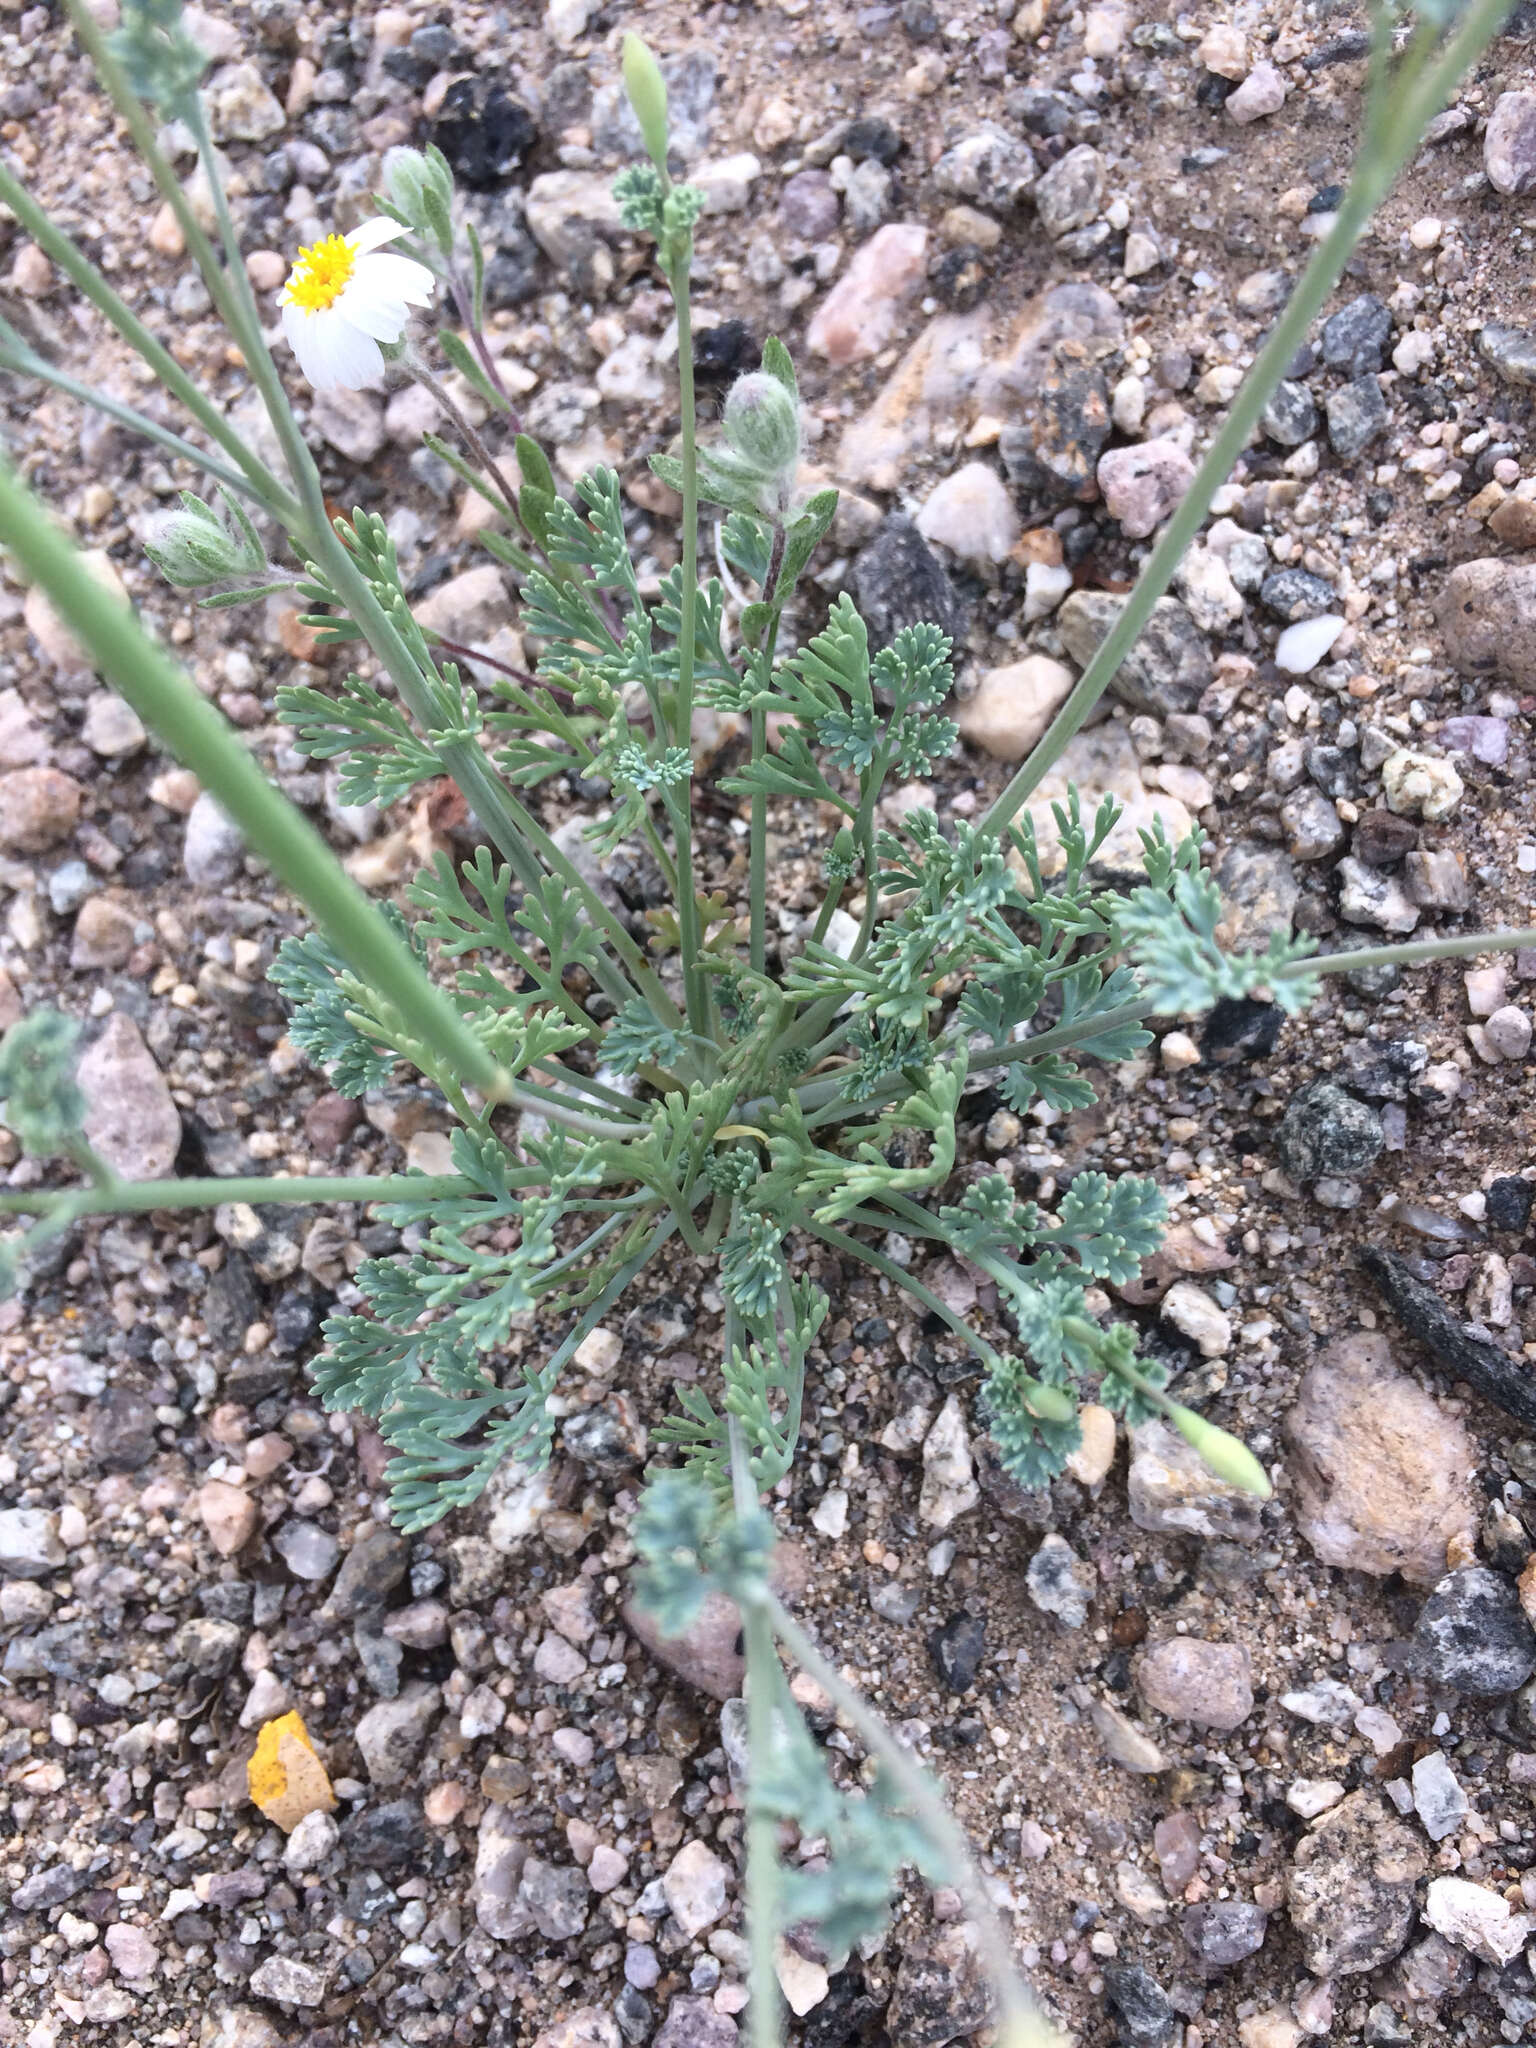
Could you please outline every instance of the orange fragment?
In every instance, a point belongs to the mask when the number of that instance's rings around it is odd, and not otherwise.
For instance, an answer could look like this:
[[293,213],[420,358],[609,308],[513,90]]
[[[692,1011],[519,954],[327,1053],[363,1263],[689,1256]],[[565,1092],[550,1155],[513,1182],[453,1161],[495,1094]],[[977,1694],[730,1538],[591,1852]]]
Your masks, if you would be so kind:
[[310,1812],[334,1809],[336,1802],[325,1767],[314,1750],[302,1717],[293,1710],[263,1724],[247,1767],[250,1798],[267,1819],[288,1834]]

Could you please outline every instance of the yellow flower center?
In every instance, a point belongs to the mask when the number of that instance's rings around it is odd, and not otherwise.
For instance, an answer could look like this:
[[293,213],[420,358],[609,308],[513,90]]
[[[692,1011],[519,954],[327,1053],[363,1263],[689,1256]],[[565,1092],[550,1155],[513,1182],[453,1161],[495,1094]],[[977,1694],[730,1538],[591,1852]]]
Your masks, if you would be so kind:
[[330,308],[354,275],[357,254],[343,236],[334,234],[300,251],[288,284],[288,301],[311,313]]

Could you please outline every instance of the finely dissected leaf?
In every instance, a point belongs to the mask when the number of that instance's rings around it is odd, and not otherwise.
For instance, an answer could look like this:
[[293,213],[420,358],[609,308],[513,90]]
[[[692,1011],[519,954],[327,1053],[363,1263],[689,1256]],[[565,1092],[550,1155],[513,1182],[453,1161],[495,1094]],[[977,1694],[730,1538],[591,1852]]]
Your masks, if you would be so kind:
[[294,1007],[287,1034],[295,1045],[328,1072],[335,1091],[353,1099],[386,1084],[392,1075],[399,1055],[382,1037],[371,1037],[358,1004],[367,1002],[366,992],[346,968],[340,956],[318,933],[284,940],[269,971],[269,978]]
[[0,1044],[0,1098],[6,1125],[19,1138],[25,1151],[35,1158],[47,1158],[67,1149],[80,1138],[87,1100],[74,1077],[80,1026],[59,1012],[42,1006],[10,1026]]
[[294,744],[310,759],[342,761],[338,795],[347,805],[393,804],[419,784],[442,774],[441,758],[432,746],[418,738],[403,711],[371,684],[354,675],[347,676],[336,699],[311,686],[280,688],[277,694],[278,715],[294,729]]

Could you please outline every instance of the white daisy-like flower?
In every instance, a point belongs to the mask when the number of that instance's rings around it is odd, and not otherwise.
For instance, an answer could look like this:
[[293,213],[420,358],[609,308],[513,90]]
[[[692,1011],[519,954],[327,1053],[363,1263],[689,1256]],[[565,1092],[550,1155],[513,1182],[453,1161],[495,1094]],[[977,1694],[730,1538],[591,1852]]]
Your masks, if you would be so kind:
[[425,265],[383,248],[408,230],[380,215],[344,236],[333,234],[301,251],[279,297],[283,331],[307,380],[318,391],[362,388],[379,380],[385,363],[378,344],[398,342],[406,327],[410,307],[430,305],[436,279]]

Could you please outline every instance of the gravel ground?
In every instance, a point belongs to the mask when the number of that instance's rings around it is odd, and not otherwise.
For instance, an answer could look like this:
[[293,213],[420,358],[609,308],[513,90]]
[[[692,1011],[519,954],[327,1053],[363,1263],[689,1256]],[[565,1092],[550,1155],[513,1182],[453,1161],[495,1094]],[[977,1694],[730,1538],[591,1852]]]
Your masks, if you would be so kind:
[[[1300,1024],[1253,1004],[1169,1031],[1079,1115],[1017,1119],[989,1093],[970,1097],[965,1149],[1045,1202],[1085,1165],[1156,1173],[1176,1228],[1125,1305],[1192,1398],[1266,1458],[1278,1492],[1261,1514],[1201,1475],[1157,1426],[1128,1443],[1097,1418],[1072,1476],[1031,1499],[989,1467],[965,1359],[873,1279],[807,1254],[835,1305],[811,1369],[803,1459],[777,1506],[805,1623],[949,1784],[1039,1989],[1084,2044],[1523,2041],[1536,2019],[1525,1941],[1536,1929],[1536,1593],[1527,1489],[1536,1483],[1529,1053],[1536,955],[1337,982]],[[729,2048],[744,2000],[733,1624],[656,1654],[624,1609],[627,1534],[649,1427],[716,1355],[720,1300],[678,1268],[583,1354],[552,1470],[409,1542],[385,1528],[378,1440],[304,1395],[319,1319],[393,1233],[352,1209],[312,1218],[229,1208],[84,1226],[0,1315],[0,2042],[503,2043]],[[320,9],[267,0],[204,15],[213,115],[258,289],[273,292],[297,243],[363,212],[386,146],[437,137],[491,246],[492,340],[562,474],[618,463],[643,554],[670,561],[668,502],[641,459],[675,432],[665,296],[601,196],[627,145],[615,93],[617,31],[637,26],[669,57],[682,146],[712,196],[697,276],[707,405],[775,330],[800,362],[815,467],[846,490],[798,624],[846,585],[880,627],[938,615],[962,645],[965,745],[930,793],[957,815],[985,806],[1086,657],[1337,199],[1359,110],[1361,24],[1349,9],[845,5]],[[1084,787],[1210,833],[1236,944],[1291,926],[1331,947],[1536,918],[1529,736],[1536,695],[1536,532],[1528,310],[1536,93],[1523,14],[1436,128],[1281,392],[1159,623],[1069,764]],[[347,1105],[291,1051],[264,968],[298,918],[27,593],[0,578],[0,1018],[52,1000],[88,1022],[93,1131],[129,1172],[361,1172],[440,1163],[446,1110],[409,1087]],[[272,720],[280,683],[335,670],[290,612],[195,614],[147,572],[136,536],[189,476],[61,399],[9,388],[11,452],[374,889],[474,830],[447,789],[386,817],[345,810]],[[232,414],[251,421],[249,385],[51,7],[0,12],[0,137],[16,167]],[[513,604],[410,391],[308,405],[335,500],[389,508],[411,592],[441,629],[512,656]],[[806,2042],[943,2048],[986,2022],[957,1898],[914,1888],[885,1944],[848,1959],[785,1951],[782,1975]],[[159,402],[30,245],[0,226],[4,314],[73,370],[156,410]],[[285,1836],[246,1797],[257,1728],[293,1707],[329,1768],[338,1805]],[[777,906],[786,935],[814,899],[820,820],[775,814]],[[701,838],[728,895],[745,886],[727,801],[701,797]],[[1374,1245],[1425,1288],[1400,1321],[1356,1263]],[[948,1261],[924,1276],[957,1309],[993,1316],[988,1288]],[[1437,1373],[1427,1300],[1483,1337]],[[604,878],[640,929],[652,878],[622,855]],[[551,785],[545,817],[578,833],[592,792]],[[0,1131],[9,1186],[40,1177]],[[858,1756],[809,1691],[831,1749]]]

